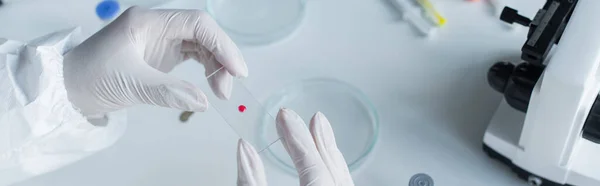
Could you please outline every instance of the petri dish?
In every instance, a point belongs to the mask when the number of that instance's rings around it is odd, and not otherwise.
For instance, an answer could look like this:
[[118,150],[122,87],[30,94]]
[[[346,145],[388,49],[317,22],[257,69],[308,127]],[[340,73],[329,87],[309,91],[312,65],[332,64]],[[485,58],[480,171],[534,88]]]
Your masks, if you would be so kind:
[[147,8],[153,8],[169,2],[172,0],[116,0],[125,5],[133,6],[137,6]]
[[[263,143],[270,143],[277,134],[274,121],[271,117],[276,115],[279,109],[283,107],[291,109],[295,111],[303,118],[308,126],[314,114],[319,111],[323,113],[329,120],[334,131],[337,144],[347,163],[350,171],[355,170],[372,151],[377,141],[378,136],[379,124],[377,111],[365,95],[357,88],[347,83],[331,78],[314,78],[301,81],[297,83],[286,86],[269,97],[264,105],[266,112],[261,129],[263,138]],[[296,174],[296,170],[292,161],[282,144],[278,142],[266,149],[260,154],[267,154],[268,159],[272,160],[287,173]]]
[[268,44],[281,39],[291,34],[300,24],[305,12],[305,0],[207,0],[207,10],[211,15],[232,39],[236,44],[257,45]]

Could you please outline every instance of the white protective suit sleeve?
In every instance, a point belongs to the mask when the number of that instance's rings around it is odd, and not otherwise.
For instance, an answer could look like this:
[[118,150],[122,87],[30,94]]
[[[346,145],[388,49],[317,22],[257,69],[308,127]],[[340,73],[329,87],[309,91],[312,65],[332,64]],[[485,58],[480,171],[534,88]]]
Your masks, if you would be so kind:
[[97,126],[89,122],[72,105],[68,99],[63,79],[63,55],[78,44],[79,29],[75,28],[50,34],[26,43],[22,43],[5,39],[0,39],[0,185],[8,185],[41,174],[52,171],[81,159],[113,144],[123,133],[126,125],[126,116],[123,110],[108,113],[102,126]]

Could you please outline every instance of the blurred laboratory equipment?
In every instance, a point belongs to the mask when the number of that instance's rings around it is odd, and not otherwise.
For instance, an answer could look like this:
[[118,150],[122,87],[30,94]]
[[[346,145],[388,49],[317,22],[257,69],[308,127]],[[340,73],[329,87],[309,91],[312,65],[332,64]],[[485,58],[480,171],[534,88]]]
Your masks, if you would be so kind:
[[423,36],[430,36],[435,34],[436,26],[425,17],[424,17],[422,9],[418,7],[413,5],[407,0],[393,0],[395,7],[401,12],[402,18],[414,27]]
[[105,24],[106,25],[107,24],[114,19],[115,19],[121,10],[120,3],[114,0],[105,0],[103,1],[102,1],[97,5],[95,10],[96,14],[100,20],[102,20]]
[[511,24],[516,23],[530,28],[526,39],[521,48],[521,58],[516,66],[509,62],[498,62],[489,69],[487,80],[491,87],[502,94],[504,98],[497,108],[485,132],[483,139],[483,150],[492,158],[496,159],[510,167],[520,178],[535,186],[577,185],[582,186],[600,185],[600,176],[597,162],[600,154],[600,97],[598,93],[600,89],[598,77],[600,73],[598,69],[599,64],[600,38],[597,32],[598,22],[596,18],[600,16],[596,7],[600,7],[600,1],[592,0],[548,0],[532,19],[519,15],[517,11],[509,7],[505,7],[499,19]]
[[305,0],[207,0],[207,11],[216,19],[219,24],[237,44],[256,45],[268,44],[281,39],[291,34],[300,25],[305,13]]

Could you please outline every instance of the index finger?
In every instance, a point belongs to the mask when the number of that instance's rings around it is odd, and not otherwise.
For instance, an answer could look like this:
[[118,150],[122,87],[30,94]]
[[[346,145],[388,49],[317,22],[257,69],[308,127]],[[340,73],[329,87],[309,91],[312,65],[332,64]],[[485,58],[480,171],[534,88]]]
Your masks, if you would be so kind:
[[288,109],[282,108],[279,112],[276,119],[276,127],[278,135],[281,137],[281,142],[293,161],[300,178],[300,185],[335,185],[330,171],[323,161],[316,147],[313,139],[303,120],[293,111]]
[[215,57],[215,59],[227,69],[229,73],[237,77],[246,77],[248,74],[248,70],[245,62],[239,49],[231,39],[221,28],[215,20],[206,12],[198,10],[177,10],[160,9],[156,10],[150,10],[149,14],[156,16],[160,27],[164,28],[164,34],[169,38],[175,38],[194,42],[202,46],[206,50],[210,51]]

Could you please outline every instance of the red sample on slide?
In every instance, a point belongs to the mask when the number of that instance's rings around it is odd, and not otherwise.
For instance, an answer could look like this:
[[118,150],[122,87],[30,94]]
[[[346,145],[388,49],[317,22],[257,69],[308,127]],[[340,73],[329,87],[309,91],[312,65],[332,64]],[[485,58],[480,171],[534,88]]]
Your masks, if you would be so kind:
[[242,113],[247,109],[245,105],[239,105],[238,108],[239,112],[243,112]]

